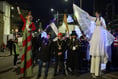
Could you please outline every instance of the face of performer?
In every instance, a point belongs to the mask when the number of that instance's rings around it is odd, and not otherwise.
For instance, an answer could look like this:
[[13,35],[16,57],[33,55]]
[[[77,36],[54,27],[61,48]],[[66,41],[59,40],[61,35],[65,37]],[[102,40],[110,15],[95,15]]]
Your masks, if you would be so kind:
[[29,15],[25,18],[29,21],[32,21],[33,17],[30,15]]
[[74,40],[76,37],[76,35],[71,36]]
[[62,38],[62,36],[60,35],[58,35],[58,39],[61,40]]
[[100,17],[100,13],[96,12],[95,15],[95,16],[99,18]]

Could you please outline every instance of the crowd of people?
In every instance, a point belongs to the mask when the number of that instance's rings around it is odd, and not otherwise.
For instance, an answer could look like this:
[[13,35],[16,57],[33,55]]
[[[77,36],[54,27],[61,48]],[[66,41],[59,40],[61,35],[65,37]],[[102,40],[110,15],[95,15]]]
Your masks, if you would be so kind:
[[[37,65],[38,64],[39,66],[37,79],[38,78],[41,76],[42,71],[43,63],[45,63],[45,76],[47,77],[48,75],[49,67],[53,65],[54,65],[54,73],[53,75],[55,76],[59,74],[64,74],[66,76],[67,74],[71,74],[73,75],[79,73],[83,72],[81,71],[85,71],[85,72],[89,70],[90,63],[91,57],[89,54],[90,49],[90,45],[88,40],[86,36],[84,35],[80,36],[80,39],[76,33],[76,31],[72,31],[72,32],[69,36],[69,37],[64,36],[64,34],[60,33],[58,33],[57,38],[58,38],[57,40],[53,40],[50,33],[47,33],[47,36],[43,37],[41,37],[41,34],[35,34],[32,38],[32,58],[33,66]],[[108,52],[110,52],[109,57],[110,57],[106,65],[106,70],[107,72],[110,71],[111,65],[118,66],[117,62],[116,64],[118,53],[117,55],[118,49],[118,36],[117,32],[114,32],[113,34],[115,37],[115,39],[113,43],[109,48]],[[14,55],[14,57],[13,64],[16,69],[17,67],[17,59],[19,55],[18,42],[17,36],[16,39],[14,41],[11,39],[8,41],[7,46],[8,47],[10,51],[10,55]]]
[[87,51],[88,44],[89,44],[86,37],[84,36],[86,35],[81,36],[78,40],[78,37],[75,31],[72,31],[72,34],[68,37],[64,37],[62,33],[58,33],[58,39],[55,41],[51,40],[51,35],[49,34],[47,34],[47,37],[39,38],[41,37],[35,37],[32,39],[33,45],[32,43],[33,47],[33,53],[32,51],[33,58],[35,62],[39,62],[35,59],[40,59],[39,64],[39,68],[38,77],[42,76],[41,75],[41,71],[43,62],[47,63],[46,64],[45,76],[49,75],[48,74],[48,70],[50,61],[53,59],[55,60],[53,62],[55,63],[54,72],[54,76],[55,76],[60,73],[59,72],[65,75],[67,75],[66,71],[68,71],[68,73],[70,73],[74,74],[75,72],[79,72],[79,70],[82,70],[84,68],[88,68]]
[[[109,71],[110,69],[110,64],[112,60],[115,65],[117,65],[116,63],[117,57],[114,56],[118,56],[118,38],[117,34],[113,35],[107,30],[106,31],[106,26],[104,18],[101,16],[99,12],[97,12],[95,13],[96,17],[91,17],[86,11],[85,13],[87,18],[93,20],[95,23],[96,27],[92,36],[89,40],[85,33],[83,33],[79,38],[75,30],[73,30],[71,34],[67,37],[60,32],[57,34],[56,35],[57,39],[51,39],[51,34],[45,32],[45,36],[42,37],[41,34],[32,36],[32,32],[35,31],[36,28],[33,22],[32,21],[33,18],[30,11],[28,15],[25,20],[25,18],[22,15],[19,7],[17,7],[18,13],[24,23],[22,30],[23,32],[23,43],[22,47],[21,66],[21,74],[23,74],[25,78],[25,76],[32,76],[32,62],[34,67],[37,62],[39,66],[37,79],[38,78],[41,77],[42,71],[43,63],[45,63],[45,77],[49,76],[48,75],[49,68],[53,62],[54,64],[54,73],[53,75],[55,76],[59,74],[67,75],[67,73],[73,75],[77,73],[81,73],[84,70],[88,70],[90,65],[90,72],[92,77],[95,78],[99,77],[101,73],[101,65],[102,63],[106,64],[106,70]],[[15,50],[14,51],[14,65],[16,65],[17,57],[17,52],[15,51],[17,47],[17,41],[14,41],[15,45],[14,43],[15,46],[13,46]],[[79,10],[79,9],[75,4],[74,7],[75,8]],[[114,42],[112,46],[111,43],[111,41],[112,43],[113,41],[114,40]],[[83,29],[83,31],[85,30],[87,29]],[[115,41],[114,38],[114,37],[115,35]],[[108,43],[109,45],[106,44]]]
[[[84,35],[80,36],[80,38],[78,38],[78,34],[77,36],[76,31],[72,31],[72,32],[69,36],[69,37],[64,36],[62,33],[58,33],[57,37],[58,39],[54,41],[55,40],[51,39],[51,34],[49,33],[48,32],[47,37],[42,37],[41,39],[41,35],[40,35],[33,37],[32,42],[32,47],[33,45],[32,52],[32,57],[34,65],[37,63],[39,64],[38,77],[40,77],[41,76],[42,68],[43,63],[47,63],[45,65],[45,75],[47,78],[48,74],[48,70],[51,64],[54,63],[54,73],[53,75],[55,76],[59,74],[62,74],[66,76],[67,74],[71,74],[73,75],[85,71],[85,72],[89,70],[89,68],[91,60],[91,56],[89,52],[90,50],[90,45],[88,40],[86,36]],[[105,71],[108,72],[110,71],[111,65],[115,64],[115,65],[117,64],[116,61],[118,54],[117,56],[118,46],[118,42],[117,33],[115,33],[116,38],[113,43],[110,47],[108,51],[109,53],[110,51],[109,57],[110,57],[106,65],[106,67]],[[112,64],[110,63],[113,62]],[[116,40],[117,38],[117,42]]]

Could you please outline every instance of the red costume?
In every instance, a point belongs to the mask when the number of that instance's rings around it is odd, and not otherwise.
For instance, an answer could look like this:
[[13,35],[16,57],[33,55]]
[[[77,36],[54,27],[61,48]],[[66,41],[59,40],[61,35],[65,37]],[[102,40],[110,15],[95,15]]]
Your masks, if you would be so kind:
[[[22,20],[24,23],[23,28],[22,26],[22,30],[23,32],[26,26],[26,21],[22,15],[21,13],[20,16]],[[35,28],[35,24],[33,22],[29,25],[29,29],[30,27],[32,32],[33,31],[37,28]]]

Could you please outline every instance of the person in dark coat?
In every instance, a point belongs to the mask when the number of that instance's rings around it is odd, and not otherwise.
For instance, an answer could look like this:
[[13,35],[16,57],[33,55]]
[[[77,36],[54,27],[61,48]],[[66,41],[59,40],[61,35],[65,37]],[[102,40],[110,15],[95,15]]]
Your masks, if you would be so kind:
[[10,51],[10,55],[12,55],[12,51],[13,45],[13,40],[12,39],[8,40],[7,45],[7,47],[8,47]]
[[66,63],[67,67],[66,68],[69,74],[71,71],[72,71],[70,67],[71,67],[71,62],[70,64],[71,59],[70,58],[71,55],[70,51],[70,47],[71,35],[70,35],[68,39],[67,37],[66,43],[67,49],[66,47],[67,51],[67,58]]
[[75,31],[72,31],[71,38],[68,45],[68,52],[69,50],[67,60],[69,64],[68,64],[70,67],[72,71],[72,73],[75,73],[79,68],[79,57],[78,59],[79,55],[79,51],[78,53],[79,45],[79,40],[77,39],[77,35]]
[[42,38],[41,42],[40,49],[38,56],[39,62],[39,66],[37,79],[41,76],[42,68],[43,62],[47,63],[46,64],[45,73],[45,77],[49,76],[48,75],[49,64],[51,59],[51,48],[52,50],[51,46],[52,48],[51,44],[52,46],[52,41],[50,39],[50,35],[47,35],[47,38]]
[[14,38],[16,39],[14,40],[12,46],[13,44],[12,48],[13,47],[12,49],[14,54],[14,61],[13,59],[14,68],[17,68],[17,63],[19,52],[18,48],[17,50],[18,45],[17,47],[18,43],[18,38]]
[[87,60],[87,48],[89,43],[88,42],[85,35],[82,35],[80,38],[80,45],[79,52],[79,56],[80,68],[79,66],[80,70],[84,69],[87,70],[88,61]]
[[55,62],[54,75],[55,77],[58,73],[59,72],[60,72],[64,74],[65,75],[66,75],[65,70],[64,59],[65,61],[64,57],[65,59],[65,52],[66,48],[65,50],[66,46],[65,48],[66,45],[64,40],[62,40],[62,33],[58,33],[58,40],[53,43],[54,50]]
[[34,67],[35,63],[37,64],[38,63],[37,58],[37,56],[39,48],[39,44],[38,41],[39,43],[37,35],[33,35],[35,36],[32,38],[32,57],[33,65]]

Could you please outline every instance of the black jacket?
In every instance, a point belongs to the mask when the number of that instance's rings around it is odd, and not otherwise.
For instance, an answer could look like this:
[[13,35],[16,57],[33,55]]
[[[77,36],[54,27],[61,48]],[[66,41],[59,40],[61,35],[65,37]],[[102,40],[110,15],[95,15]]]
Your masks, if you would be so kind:
[[52,50],[51,52],[52,48],[52,41],[45,38],[44,37],[41,41],[39,55],[38,53],[38,58],[43,61],[45,62],[50,61],[52,54]]
[[[79,40],[77,39],[76,38],[73,42],[73,39],[70,39],[68,44],[68,48],[70,51],[77,52],[79,50],[80,44]],[[73,47],[76,47],[76,50],[73,50]]]
[[[64,61],[64,58],[65,58],[66,44],[64,40],[60,40],[59,39],[53,43],[53,50],[54,50],[54,55],[56,59],[56,61]],[[62,52],[62,55],[61,55],[60,56],[58,55],[59,52]],[[59,49],[59,45],[61,45],[61,49]],[[58,44],[60,44],[58,45]]]

